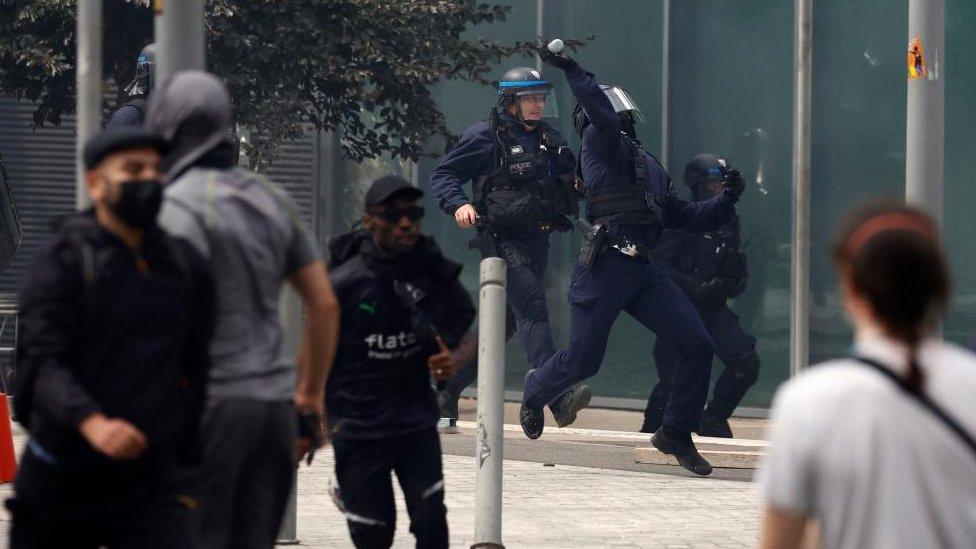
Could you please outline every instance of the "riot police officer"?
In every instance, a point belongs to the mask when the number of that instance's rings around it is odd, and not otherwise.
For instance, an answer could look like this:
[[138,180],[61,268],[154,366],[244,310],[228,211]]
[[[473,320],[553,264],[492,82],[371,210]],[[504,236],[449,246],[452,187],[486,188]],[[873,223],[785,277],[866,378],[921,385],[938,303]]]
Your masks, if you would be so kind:
[[122,126],[142,126],[144,122],[147,103],[155,82],[155,67],[156,45],[152,43],[143,48],[138,56],[135,75],[133,79],[124,90],[128,99],[125,103],[113,112],[106,124],[106,128]]
[[[655,252],[655,260],[660,261],[670,277],[694,303],[714,344],[715,352],[726,367],[716,383],[712,397],[706,406],[698,433],[703,436],[732,438],[728,419],[748,390],[756,381],[760,365],[755,338],[743,330],[738,318],[727,305],[727,300],[738,296],[745,290],[748,276],[745,255],[741,253],[740,224],[737,216],[715,230],[698,233],[668,230],[662,235]],[[653,352],[660,380],[650,395],[641,432],[652,433],[661,425],[671,386],[671,372],[680,367],[680,356],[674,343],[663,337],[657,337]],[[712,154],[702,154],[693,158],[685,168],[684,181],[691,190],[694,200],[704,200],[722,192],[731,167],[726,161]]]
[[[517,67],[506,72],[497,84],[498,102],[491,110],[487,121],[478,122],[464,132],[458,144],[448,152],[432,173],[431,186],[441,209],[454,217],[460,228],[477,227],[478,237],[474,243],[485,257],[502,257],[508,264],[507,280],[509,324],[512,318],[531,367],[539,368],[555,351],[550,325],[543,280],[548,259],[549,235],[552,231],[565,231],[573,228],[569,218],[578,215],[578,198],[573,188],[575,159],[564,138],[542,120],[547,96],[553,87],[536,69]],[[559,427],[569,425],[575,420],[577,411],[589,404],[590,388],[582,386],[571,390],[567,387],[548,403]],[[443,417],[457,417],[457,399],[462,389],[474,379],[474,367],[468,367],[439,396]],[[469,198],[462,187],[468,181],[473,181],[473,196]]]
[[601,365],[612,324],[621,311],[626,311],[647,328],[673,341],[681,357],[681,367],[673,372],[672,392],[661,428],[651,437],[652,444],[663,452],[674,455],[682,466],[698,475],[709,475],[712,466],[698,454],[690,435],[697,430],[706,398],[713,344],[693,304],[668,277],[651,255],[663,227],[691,230],[714,229],[733,218],[735,205],[745,183],[734,173],[724,191],[708,201],[690,203],[680,198],[663,166],[640,145],[634,123],[641,118],[640,111],[624,89],[598,84],[594,76],[569,57],[539,48],[544,61],[562,69],[577,100],[573,123],[582,140],[579,171],[585,186],[588,226],[579,260],[574,269],[568,296],[571,308],[571,339],[567,348],[556,353],[543,366],[527,373],[520,419],[524,432],[530,438],[539,438],[543,429],[542,407],[573,384],[595,374]]

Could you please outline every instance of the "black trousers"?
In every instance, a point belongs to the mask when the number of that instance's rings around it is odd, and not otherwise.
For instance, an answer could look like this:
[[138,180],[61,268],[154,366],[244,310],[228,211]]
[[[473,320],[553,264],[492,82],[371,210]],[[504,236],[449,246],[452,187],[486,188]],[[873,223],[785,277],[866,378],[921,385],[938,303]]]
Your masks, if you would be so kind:
[[337,439],[333,441],[336,478],[352,541],[358,549],[388,548],[393,544],[396,518],[392,478],[394,472],[404,494],[411,523],[410,532],[416,537],[416,547],[424,549],[448,548],[449,544],[440,443],[438,434],[433,428],[399,436],[373,440]]
[[179,497],[174,488],[158,482],[171,474],[161,470],[159,477],[116,483],[111,479],[92,479],[55,470],[27,450],[24,454],[15,484],[16,496],[6,502],[13,518],[10,533],[10,547],[14,549],[43,548],[92,548],[107,547],[111,549],[184,549],[196,547],[193,540],[191,526],[192,513],[185,500]]
[[274,545],[295,475],[294,447],[296,432],[296,413],[291,401],[269,402],[250,400],[223,400],[210,402],[203,418],[201,431],[204,447],[204,465],[185,473],[186,489],[199,503],[195,530],[204,549],[245,548],[267,549]]

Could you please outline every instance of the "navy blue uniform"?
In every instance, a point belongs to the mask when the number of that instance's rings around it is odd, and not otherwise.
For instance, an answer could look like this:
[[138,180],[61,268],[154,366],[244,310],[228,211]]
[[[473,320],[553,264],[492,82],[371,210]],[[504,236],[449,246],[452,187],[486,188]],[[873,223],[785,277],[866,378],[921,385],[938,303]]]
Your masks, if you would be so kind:
[[110,116],[105,125],[106,128],[121,127],[140,127],[144,124],[147,99],[141,97],[132,99],[115,110]]
[[[574,269],[568,295],[571,311],[571,339],[568,347],[558,352],[541,367],[527,376],[524,394],[524,407],[536,410],[553,401],[574,384],[594,375],[601,365],[612,324],[621,311],[625,311],[649,329],[675,342],[682,357],[682,368],[674,372],[671,396],[663,424],[674,429],[691,432],[697,429],[706,396],[713,347],[711,339],[692,303],[667,275],[659,262],[636,260],[609,250],[601,255],[590,268],[579,262]],[[592,74],[576,65],[566,71],[567,80],[590,122],[583,132],[580,156],[582,176],[588,192],[635,185],[636,178],[634,156],[636,149],[623,132],[623,124]],[[663,227],[702,230],[716,227],[734,217],[733,197],[723,194],[704,202],[689,203],[678,196],[667,173],[654,157],[641,151],[648,172],[644,184],[663,214],[660,223],[610,226],[608,232],[653,249]]]
[[[715,230],[701,233],[667,231],[662,235],[654,257],[667,267],[669,275],[693,301],[714,343],[715,353],[726,366],[715,386],[712,398],[706,407],[706,416],[721,420],[727,420],[757,378],[759,367],[755,338],[744,331],[737,316],[728,307],[727,300],[740,295],[746,288],[747,270],[744,255],[740,253],[740,226],[737,218]],[[671,386],[671,373],[680,368],[680,356],[674,343],[663,337],[658,337],[653,351],[660,381],[652,391],[645,414],[645,432],[655,430],[668,400]]]
[[394,284],[409,283],[427,294],[419,306],[449,348],[456,348],[476,316],[472,300],[457,278],[462,266],[445,259],[432,239],[422,237],[411,251],[393,255],[377,249],[369,233],[363,231],[345,234],[332,242],[332,280],[341,305],[340,337],[335,362],[327,383],[326,401],[336,459],[335,471],[341,499],[354,545],[363,548],[390,547],[395,529],[395,507],[390,472],[395,472],[405,495],[413,533],[419,547],[448,547],[448,536],[439,440],[436,428],[438,412],[427,361],[439,349],[429,333],[426,337],[411,319],[417,316],[398,296]]
[[[497,254],[507,261],[507,291],[510,321],[514,316],[515,327],[531,367],[540,367],[555,351],[550,325],[544,285],[549,249],[549,233],[534,229],[500,231],[496,240]],[[464,132],[458,144],[446,154],[431,175],[431,188],[437,198],[439,207],[452,217],[457,209],[472,202],[463,189],[465,183],[487,175],[495,170],[501,153],[489,123],[484,121],[475,124]],[[500,113],[500,123],[505,124],[525,151],[538,150],[540,145],[540,128],[530,131],[506,113]],[[452,389],[458,393],[473,380],[475,369],[469,366],[451,382]],[[549,142],[564,145],[565,141],[556,131],[546,127]],[[556,166],[551,160],[544,165],[545,177],[557,178]],[[507,335],[511,337],[512,331],[508,330]]]

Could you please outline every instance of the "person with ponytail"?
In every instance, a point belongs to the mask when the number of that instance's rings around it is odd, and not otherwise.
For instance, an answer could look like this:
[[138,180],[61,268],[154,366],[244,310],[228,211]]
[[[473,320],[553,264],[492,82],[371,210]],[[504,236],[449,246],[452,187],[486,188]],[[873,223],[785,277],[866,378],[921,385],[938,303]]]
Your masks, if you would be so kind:
[[833,248],[844,308],[853,327],[855,341],[849,357],[813,366],[780,388],[773,402],[770,450],[758,474],[766,509],[762,548],[799,548],[814,540],[823,548],[962,548],[976,545],[976,407],[976,355],[940,339],[940,324],[950,297],[949,273],[935,222],[922,211],[896,203],[874,203],[853,211],[839,231]]

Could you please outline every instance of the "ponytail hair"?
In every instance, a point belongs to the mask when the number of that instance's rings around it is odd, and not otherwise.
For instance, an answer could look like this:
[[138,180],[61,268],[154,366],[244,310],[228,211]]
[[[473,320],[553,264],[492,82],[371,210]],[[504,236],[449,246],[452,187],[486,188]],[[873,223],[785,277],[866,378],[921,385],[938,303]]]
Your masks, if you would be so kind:
[[933,329],[944,312],[950,294],[950,282],[945,259],[939,240],[938,229],[931,217],[917,209],[893,202],[882,202],[860,207],[850,214],[835,239],[833,254],[841,275],[849,282],[854,292],[868,302],[875,318],[889,336],[904,343],[908,349],[908,372],[901,382],[909,390],[918,394],[924,386],[924,375],[917,359],[917,351],[923,337]]

